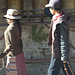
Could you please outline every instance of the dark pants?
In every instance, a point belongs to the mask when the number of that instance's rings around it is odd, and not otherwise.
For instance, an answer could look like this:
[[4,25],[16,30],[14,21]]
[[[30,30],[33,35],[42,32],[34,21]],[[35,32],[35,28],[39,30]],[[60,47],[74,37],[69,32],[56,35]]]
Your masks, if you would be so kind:
[[59,75],[59,74],[61,67],[64,73],[64,75],[74,75],[74,73],[73,73],[69,63],[65,63],[64,65],[60,58],[55,59],[57,58],[51,58],[50,67],[49,65],[48,74],[46,75]]

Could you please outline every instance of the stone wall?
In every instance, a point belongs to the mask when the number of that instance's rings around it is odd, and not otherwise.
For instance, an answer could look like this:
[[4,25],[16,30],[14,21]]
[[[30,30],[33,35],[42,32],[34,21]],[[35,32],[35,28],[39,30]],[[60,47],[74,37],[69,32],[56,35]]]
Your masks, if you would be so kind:
[[[42,43],[39,43],[32,40],[32,25],[27,25],[29,24],[25,25],[23,24],[26,22],[30,22],[26,19],[28,18],[23,18],[22,20],[21,18],[21,23],[23,23],[22,28],[22,34],[23,48],[25,59],[35,59],[39,59],[38,61],[36,60],[33,61],[37,63],[32,63],[31,64],[32,60],[28,62],[27,60],[26,61],[27,63],[26,64],[27,70],[29,74],[30,75],[47,75],[47,71],[49,64],[49,59],[48,60],[44,60],[45,59],[49,58],[50,58],[51,54],[51,47],[49,47],[47,43],[48,43],[48,37],[46,41],[42,41]],[[6,23],[5,19],[2,18],[2,16],[6,13],[3,13],[3,9],[7,7],[6,6],[5,0],[0,0],[0,26],[1,24],[0,29],[0,37],[4,32],[4,30],[8,27],[4,24]],[[24,0],[23,9],[25,10],[29,10],[33,9],[32,0]],[[70,30],[70,38],[72,42],[72,43],[75,47],[75,32],[73,28]],[[0,51],[4,50],[5,46],[4,44],[4,40],[3,38],[0,42]],[[75,56],[75,51],[71,46],[70,52],[70,56]],[[71,63],[73,70],[74,72],[75,70],[75,63],[71,62]],[[44,30],[46,33],[49,33],[49,29],[48,31],[47,27],[45,27]],[[0,74],[3,75],[5,75],[2,73],[6,72],[4,70],[2,71],[0,71]],[[59,75],[63,75],[62,72],[62,71],[60,72],[61,74]],[[42,63],[42,60],[40,59],[43,59],[43,61]],[[39,24],[38,27],[40,26]],[[75,21],[75,18],[74,19]]]

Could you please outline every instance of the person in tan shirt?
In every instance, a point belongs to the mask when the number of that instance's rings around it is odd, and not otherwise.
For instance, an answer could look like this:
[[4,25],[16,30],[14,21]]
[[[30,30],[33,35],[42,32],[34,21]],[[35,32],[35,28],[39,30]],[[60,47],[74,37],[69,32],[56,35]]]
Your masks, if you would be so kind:
[[[20,75],[28,75],[27,72],[25,63],[23,51],[23,47],[21,37],[21,30],[22,32],[21,27],[19,20],[20,18],[21,20],[21,16],[19,15],[17,10],[15,9],[8,9],[7,12],[7,14],[3,16],[5,17],[7,22],[9,25],[5,31],[4,34],[5,42],[5,46],[6,46],[4,50],[0,55],[0,58],[5,58],[3,57],[7,56],[7,60],[6,71],[6,75],[13,75],[11,74]],[[12,65],[12,64],[14,63],[14,69]]]

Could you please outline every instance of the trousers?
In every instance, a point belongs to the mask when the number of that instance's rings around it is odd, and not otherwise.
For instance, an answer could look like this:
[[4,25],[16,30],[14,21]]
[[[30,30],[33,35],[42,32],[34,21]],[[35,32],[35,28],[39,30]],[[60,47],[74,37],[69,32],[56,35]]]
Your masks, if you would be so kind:
[[60,69],[62,68],[64,75],[74,75],[73,71],[72,70],[71,66],[69,62],[65,63],[64,64],[62,60],[61,62],[61,58],[51,58],[50,66],[49,66],[48,70],[47,75],[59,75]]
[[7,60],[6,69],[6,75],[28,75],[25,63],[24,54],[22,53],[16,56],[7,56]]

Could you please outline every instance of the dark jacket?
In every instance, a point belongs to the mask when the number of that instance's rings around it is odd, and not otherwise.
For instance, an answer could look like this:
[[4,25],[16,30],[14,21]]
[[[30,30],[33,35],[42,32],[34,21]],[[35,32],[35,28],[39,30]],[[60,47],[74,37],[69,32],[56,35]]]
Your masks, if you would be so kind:
[[[54,41],[52,35],[52,30],[53,28],[52,27],[54,23],[53,19],[51,22],[51,27],[49,37],[49,44],[51,45],[52,43],[52,56],[53,58],[57,58],[61,57],[61,60],[64,61],[68,61],[69,59],[69,48],[70,50],[69,45],[69,20],[70,20],[68,16],[64,13],[63,12],[59,20],[55,25],[56,25],[56,29],[54,31],[54,36],[53,34],[54,38]],[[49,9],[47,8],[44,10],[47,15],[48,15],[51,19],[53,15],[50,13],[49,14]]]
[[[54,25],[52,26],[52,31],[53,33],[52,33],[52,37],[49,38],[52,38],[52,56],[53,58],[58,58],[58,57],[61,57],[61,59],[62,61],[68,61],[69,60],[69,50],[70,48],[69,48],[69,20],[68,20],[68,16],[66,14],[62,13],[62,14],[55,23],[54,20],[52,20],[53,23],[52,24]],[[53,26],[54,26],[55,29],[53,29]],[[53,32],[53,30],[55,31]],[[56,26],[56,29],[55,26]],[[54,16],[53,17],[54,17]],[[54,37],[53,37],[54,36]]]

